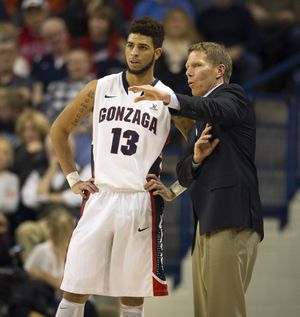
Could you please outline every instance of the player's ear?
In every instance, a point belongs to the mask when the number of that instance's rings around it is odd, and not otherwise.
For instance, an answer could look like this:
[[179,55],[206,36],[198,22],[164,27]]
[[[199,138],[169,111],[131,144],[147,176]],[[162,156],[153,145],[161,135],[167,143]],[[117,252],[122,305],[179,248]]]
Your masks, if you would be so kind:
[[155,61],[161,56],[162,52],[162,48],[156,48],[154,52]]

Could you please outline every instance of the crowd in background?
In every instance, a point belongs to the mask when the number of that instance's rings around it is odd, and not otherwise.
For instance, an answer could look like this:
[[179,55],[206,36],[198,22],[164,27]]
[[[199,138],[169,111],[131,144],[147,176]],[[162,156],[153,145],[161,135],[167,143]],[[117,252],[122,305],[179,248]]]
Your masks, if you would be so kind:
[[[190,44],[204,40],[222,43],[229,49],[233,62],[233,72],[232,81],[242,84],[254,78],[264,70],[300,51],[300,0],[292,0],[155,0],[0,0],[0,266],[11,264],[10,250],[16,244],[22,245],[21,263],[29,275],[46,283],[57,290],[62,273],[63,257],[71,230],[67,225],[79,216],[81,201],[69,188],[52,149],[48,134],[51,124],[63,109],[90,80],[125,70],[126,66],[123,54],[129,22],[134,18],[147,15],[156,18],[164,24],[165,36],[162,55],[155,67],[156,76],[176,92],[190,94],[185,75],[185,64]],[[90,149],[91,121],[87,120],[81,124],[72,137],[78,168],[84,180],[90,177]],[[18,317],[27,316],[28,312],[22,313],[18,312]]]

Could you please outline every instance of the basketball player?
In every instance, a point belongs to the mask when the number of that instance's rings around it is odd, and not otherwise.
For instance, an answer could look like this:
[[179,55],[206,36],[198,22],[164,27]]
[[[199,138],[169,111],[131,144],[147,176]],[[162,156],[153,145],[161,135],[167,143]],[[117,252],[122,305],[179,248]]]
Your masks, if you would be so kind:
[[[160,102],[145,101],[136,103],[132,100],[140,95],[128,91],[128,85],[150,84],[168,92],[172,91],[153,76],[154,63],[160,57],[163,38],[163,29],[161,24],[149,18],[141,18],[134,21],[131,25],[125,51],[127,66],[127,70],[121,73],[107,76],[89,83],[58,117],[51,128],[51,138],[61,166],[74,193],[80,194],[83,198],[81,217],[73,233],[66,258],[65,270],[61,288],[64,292],[62,300],[57,310],[56,317],[82,317],[85,302],[90,294],[120,297],[120,317],[143,317],[143,297],[167,295],[167,286],[163,268],[162,239],[162,221],[163,203],[161,197],[152,195],[144,189],[147,173],[159,174],[161,160],[160,155],[169,134],[171,118],[169,109]],[[90,181],[82,181],[79,177],[68,141],[71,132],[91,111],[93,115],[93,139],[92,143],[93,177]],[[185,136],[193,122],[178,118],[175,123]]]

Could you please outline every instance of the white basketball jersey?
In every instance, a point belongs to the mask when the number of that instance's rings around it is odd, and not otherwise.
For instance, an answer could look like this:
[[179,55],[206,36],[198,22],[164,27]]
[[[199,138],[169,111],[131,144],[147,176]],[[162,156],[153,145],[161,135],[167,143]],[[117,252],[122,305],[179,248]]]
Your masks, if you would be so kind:
[[[95,184],[100,188],[102,187],[117,191],[144,191],[144,185],[146,182],[146,176],[152,166],[160,155],[167,139],[170,129],[171,116],[168,107],[164,106],[161,101],[143,101],[135,103],[134,98],[140,95],[132,92],[128,92],[128,85],[126,79],[125,72],[110,75],[98,80],[95,97],[93,115],[93,172],[95,179]],[[152,84],[158,88],[172,93],[172,90],[161,82],[157,80]]]

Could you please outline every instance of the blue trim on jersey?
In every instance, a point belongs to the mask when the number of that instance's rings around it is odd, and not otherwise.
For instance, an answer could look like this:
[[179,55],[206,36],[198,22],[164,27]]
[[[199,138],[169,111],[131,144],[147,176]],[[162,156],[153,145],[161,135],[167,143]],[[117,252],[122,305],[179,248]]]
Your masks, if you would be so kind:
[[90,152],[91,156],[91,173],[92,177],[95,177],[94,172],[94,161],[93,148],[93,144],[91,144],[91,154]]
[[155,86],[159,80],[160,79],[155,78],[157,79],[153,79],[155,80],[151,83],[151,86]]
[[160,165],[162,161],[162,158],[160,157],[158,157],[151,167],[149,171],[149,173],[154,174],[157,176],[159,176],[161,171],[160,169]]
[[122,80],[123,86],[127,94],[128,94],[128,91],[129,85],[126,78],[126,71],[123,71],[122,74]]
[[155,232],[156,232],[155,239],[156,258],[155,269],[153,273],[160,279],[164,281],[166,281],[165,272],[164,274],[163,253],[163,217],[164,205],[164,201],[161,196],[155,196],[151,195],[154,203],[155,221],[154,225],[156,229]]

